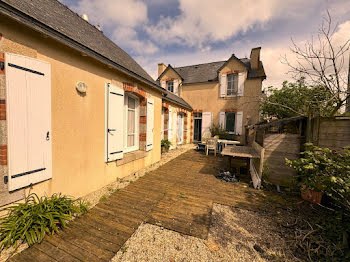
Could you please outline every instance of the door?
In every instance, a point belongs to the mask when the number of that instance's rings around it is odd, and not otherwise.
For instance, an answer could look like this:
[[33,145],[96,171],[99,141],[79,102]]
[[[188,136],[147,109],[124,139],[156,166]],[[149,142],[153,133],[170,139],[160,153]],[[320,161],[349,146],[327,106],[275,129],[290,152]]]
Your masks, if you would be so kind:
[[49,63],[28,57],[7,53],[5,58],[6,64],[7,103],[8,131],[8,168],[9,192],[18,189],[52,178],[51,123],[51,68]]
[[183,142],[183,133],[184,119],[183,114],[179,114],[178,117],[178,144],[182,144]]
[[194,122],[194,141],[201,141],[201,134],[202,124],[202,120],[201,118],[197,118],[197,120],[195,117]]

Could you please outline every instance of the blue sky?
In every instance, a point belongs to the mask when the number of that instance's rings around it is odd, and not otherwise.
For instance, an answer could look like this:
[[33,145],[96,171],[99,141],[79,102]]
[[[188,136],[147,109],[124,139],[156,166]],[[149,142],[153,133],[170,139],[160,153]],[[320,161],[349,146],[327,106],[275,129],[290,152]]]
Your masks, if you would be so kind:
[[350,38],[350,0],[283,0],[214,0],[100,0],[60,0],[78,14],[87,14],[92,24],[101,26],[104,33],[133,57],[152,77],[157,78],[157,63],[162,62],[175,66],[179,66],[224,60],[230,57],[232,53],[239,57],[249,57],[251,48],[261,46],[262,50],[261,58],[264,64],[268,77],[263,86],[272,85],[278,88],[283,80],[291,78],[287,75],[288,68],[280,62],[282,56],[286,55],[290,61],[296,60],[289,50],[292,37],[299,45],[316,33],[328,8],[335,22],[339,24],[336,34],[336,40],[345,41]]

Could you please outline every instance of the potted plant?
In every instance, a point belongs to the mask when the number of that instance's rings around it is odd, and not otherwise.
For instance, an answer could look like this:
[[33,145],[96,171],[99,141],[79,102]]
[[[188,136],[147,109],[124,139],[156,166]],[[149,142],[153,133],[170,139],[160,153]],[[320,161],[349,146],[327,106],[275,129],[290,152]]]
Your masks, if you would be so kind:
[[168,139],[165,139],[161,140],[161,152],[163,153],[168,152],[171,145],[171,143]]
[[[301,157],[299,159],[292,161],[286,159],[287,165],[295,169],[297,172],[295,179],[296,184],[301,188],[301,195],[303,199],[314,202],[319,204],[321,202],[322,194],[325,194],[332,198],[341,200],[350,196],[350,150],[345,148],[345,153],[338,153],[334,150],[331,150],[327,148],[322,148],[315,146],[311,143],[307,143],[305,146],[305,152],[301,153]],[[346,192],[347,197],[343,196]]]

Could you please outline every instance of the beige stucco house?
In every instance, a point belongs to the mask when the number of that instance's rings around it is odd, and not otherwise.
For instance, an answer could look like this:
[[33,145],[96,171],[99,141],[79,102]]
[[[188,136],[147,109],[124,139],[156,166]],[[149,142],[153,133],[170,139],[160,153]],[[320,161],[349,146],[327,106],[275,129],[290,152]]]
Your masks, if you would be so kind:
[[245,126],[255,123],[259,121],[259,107],[262,94],[262,82],[266,77],[262,63],[260,60],[260,47],[251,50],[250,58],[239,59],[233,54],[228,60],[202,64],[179,67],[166,66],[162,63],[158,64],[158,81],[162,87],[187,101],[193,109],[192,130],[191,138],[195,141],[200,141],[203,133],[208,130],[214,125],[219,125],[228,131],[233,139],[240,140],[243,144],[245,141]]
[[32,1],[10,0],[1,0],[0,6],[0,206],[22,199],[29,192],[49,195],[58,192],[78,197],[88,194],[120,178],[133,174],[141,169],[159,161],[161,156],[161,138],[165,136],[164,122],[167,117],[167,111],[175,115],[181,115],[183,127],[181,131],[170,130],[181,135],[178,140],[182,143],[190,142],[190,137],[186,135],[190,126],[191,108],[182,98],[173,95],[158,85],[141,66],[136,63],[130,56],[105,36],[100,30],[56,0],[38,0]]

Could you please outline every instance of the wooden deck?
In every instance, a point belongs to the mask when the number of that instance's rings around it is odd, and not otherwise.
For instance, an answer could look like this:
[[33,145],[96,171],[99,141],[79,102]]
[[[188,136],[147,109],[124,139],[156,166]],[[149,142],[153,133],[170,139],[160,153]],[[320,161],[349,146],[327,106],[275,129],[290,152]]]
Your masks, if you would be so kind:
[[41,244],[37,244],[13,257],[10,261],[66,261],[109,261],[123,245],[128,238],[132,235],[141,223],[145,222],[157,225],[185,234],[201,238],[207,238],[209,226],[211,222],[211,213],[213,202],[234,206],[238,204],[247,203],[251,205],[259,200],[263,200],[261,191],[256,191],[240,183],[234,184],[223,182],[212,176],[227,165],[225,159],[212,156],[206,156],[193,150],[183,154],[114,194],[105,201],[99,203],[86,214],[72,222],[69,227],[52,236],[48,236]]

